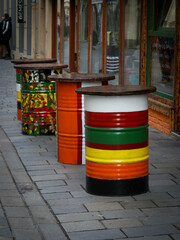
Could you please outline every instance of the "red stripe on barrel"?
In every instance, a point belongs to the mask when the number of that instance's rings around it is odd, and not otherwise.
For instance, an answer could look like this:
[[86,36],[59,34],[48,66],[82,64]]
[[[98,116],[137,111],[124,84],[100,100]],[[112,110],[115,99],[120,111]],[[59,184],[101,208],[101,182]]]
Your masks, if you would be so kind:
[[87,126],[99,128],[126,128],[143,126],[148,124],[148,115],[147,110],[143,110],[145,111],[129,112],[106,112],[108,113],[102,112],[90,112],[86,111],[85,114],[85,121]]

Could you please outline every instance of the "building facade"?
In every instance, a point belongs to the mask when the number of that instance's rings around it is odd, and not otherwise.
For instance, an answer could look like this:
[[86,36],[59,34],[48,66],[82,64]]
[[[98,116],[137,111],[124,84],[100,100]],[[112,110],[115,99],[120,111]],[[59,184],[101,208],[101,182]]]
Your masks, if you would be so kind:
[[[23,58],[57,57],[58,61],[69,65],[69,71],[76,72],[111,73],[117,77],[111,84],[130,85],[152,85],[156,87],[157,91],[149,96],[149,121],[150,125],[169,135],[170,133],[179,134],[180,130],[180,45],[179,37],[180,35],[180,17],[178,13],[180,9],[180,3],[176,0],[85,0],[0,0],[0,7],[1,15],[7,11],[12,18],[13,30],[11,42],[12,58]],[[19,21],[20,13],[22,9],[23,20]]]

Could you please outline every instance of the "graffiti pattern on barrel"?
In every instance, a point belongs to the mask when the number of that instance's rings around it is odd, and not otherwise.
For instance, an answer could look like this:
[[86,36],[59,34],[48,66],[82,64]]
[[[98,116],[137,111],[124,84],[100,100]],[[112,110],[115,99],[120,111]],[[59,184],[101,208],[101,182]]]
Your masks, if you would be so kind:
[[51,82],[46,78],[52,74],[58,74],[60,70],[54,70],[44,69],[42,70],[22,70],[22,88],[21,92],[22,110],[22,132],[29,135],[53,134],[55,134],[56,128],[56,99],[55,86],[55,82],[51,81]]

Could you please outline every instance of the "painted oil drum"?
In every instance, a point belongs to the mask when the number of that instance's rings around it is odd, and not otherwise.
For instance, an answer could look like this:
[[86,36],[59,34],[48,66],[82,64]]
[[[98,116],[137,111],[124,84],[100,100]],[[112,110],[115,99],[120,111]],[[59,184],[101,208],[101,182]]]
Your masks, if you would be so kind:
[[[20,120],[21,120],[21,71],[18,67],[16,70],[16,84],[17,100],[17,119]],[[40,58],[42,59],[15,59],[11,61],[12,63],[17,64],[38,63],[52,63],[57,61],[57,59],[53,58],[42,58],[44,59]]]
[[84,119],[84,97],[76,93],[75,90],[77,88],[91,86],[99,86],[103,84],[108,84],[107,80],[113,80],[115,76],[104,74],[83,74],[74,73],[70,74],[64,74],[57,76],[50,76],[50,78],[56,80],[57,106],[57,125],[58,157],[58,161],[63,163],[70,164],[85,164],[85,142]]
[[[85,94],[85,134],[86,148],[85,152],[86,164],[86,188],[88,193],[99,195],[131,195],[143,193],[148,191],[148,163],[149,159],[148,142],[148,102],[147,93],[153,91],[154,88],[148,88],[140,86],[132,87],[108,86],[101,88],[91,88],[77,89],[77,92]],[[142,89],[138,93],[134,89]]]
[[21,89],[22,117],[22,131],[24,134],[33,135],[35,136],[44,134],[46,135],[51,134],[55,134],[56,128],[56,101],[55,82],[48,81],[48,76],[52,74],[58,74],[62,67],[67,67],[67,65],[55,64],[56,65],[42,63],[40,64],[20,65],[22,81]]

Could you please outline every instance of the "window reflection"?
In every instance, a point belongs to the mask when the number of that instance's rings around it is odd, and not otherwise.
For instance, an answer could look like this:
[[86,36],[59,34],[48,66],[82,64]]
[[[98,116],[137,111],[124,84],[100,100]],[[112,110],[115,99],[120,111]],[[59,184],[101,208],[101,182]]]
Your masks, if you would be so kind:
[[60,1],[57,1],[57,41],[58,45],[57,43],[58,58],[58,62],[60,62]]
[[118,84],[119,63],[119,0],[114,0],[116,1],[111,1],[107,2],[107,15],[106,19],[107,23],[107,48],[106,65],[106,69],[107,73],[110,73],[115,75],[116,79],[113,81],[111,81],[111,84]]
[[80,13],[81,13],[80,16],[80,72],[86,73],[88,71],[87,66],[88,68],[88,2],[90,1],[86,0],[81,0],[80,5],[81,6]]
[[64,62],[65,64],[69,64],[69,34],[70,18],[70,0],[65,0],[64,3]]
[[174,39],[172,38],[156,37],[152,37],[151,40],[151,85],[156,86],[156,87],[158,91],[166,93],[166,94],[173,95],[174,65]]
[[162,14],[161,19],[161,26],[165,28],[175,28],[175,0],[168,0],[164,2]]
[[140,58],[139,60],[140,54],[140,21],[141,1],[139,0],[126,0],[125,3],[125,26],[124,53],[124,84],[129,85],[138,85],[139,83],[139,64]]
[[91,71],[94,73],[98,73],[102,72],[102,3],[97,3],[92,5],[93,12],[92,21],[93,26],[92,35],[92,54]]

